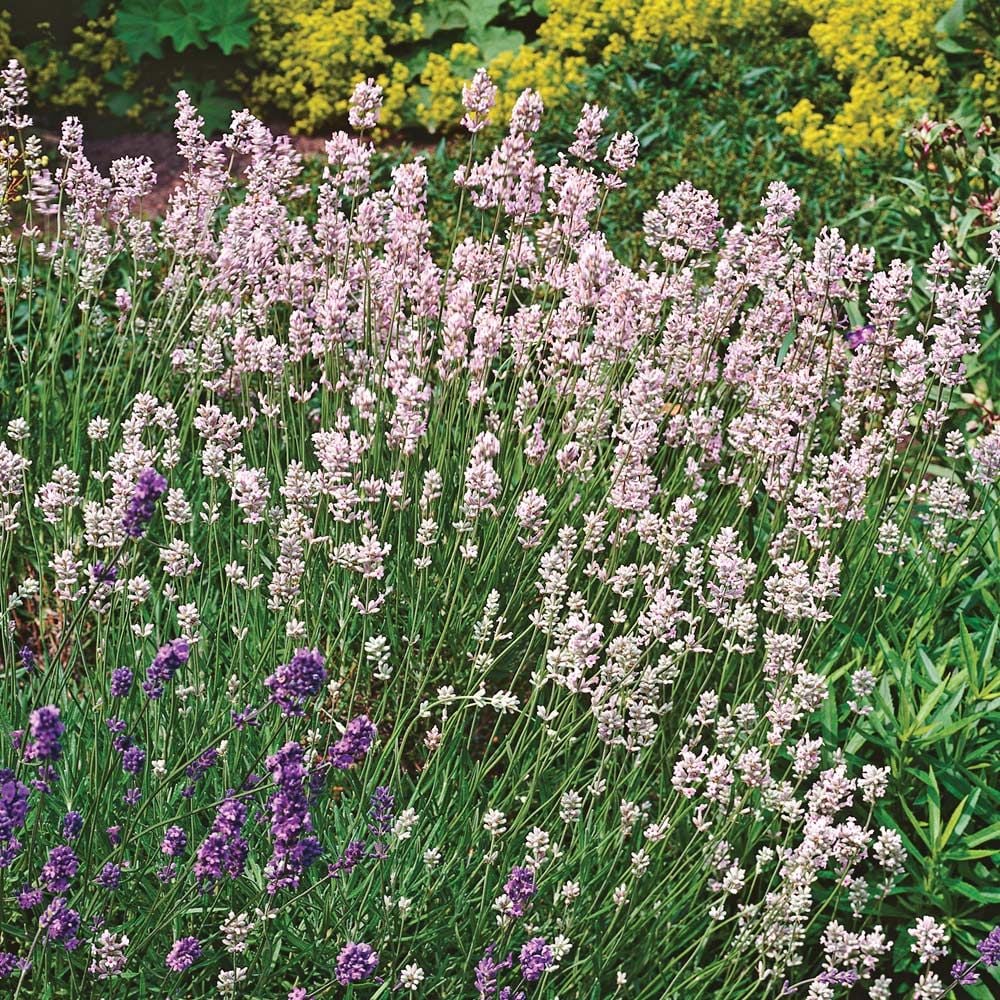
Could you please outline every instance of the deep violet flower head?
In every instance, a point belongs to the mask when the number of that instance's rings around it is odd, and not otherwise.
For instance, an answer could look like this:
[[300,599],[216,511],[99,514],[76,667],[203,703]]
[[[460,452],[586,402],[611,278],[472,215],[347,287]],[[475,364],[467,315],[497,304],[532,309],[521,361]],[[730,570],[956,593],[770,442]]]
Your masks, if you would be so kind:
[[[27,960],[18,958],[14,953],[4,951],[0,951],[0,979],[3,979],[11,975],[15,972],[25,967]],[[31,963],[27,963],[29,967]]]
[[28,672],[32,671],[36,664],[36,657],[34,651],[29,644],[25,644],[19,650],[18,654],[22,668]]
[[301,648],[296,650],[290,662],[279,666],[265,681],[265,685],[271,692],[271,700],[277,703],[285,716],[303,716],[305,702],[319,692],[326,678],[325,661],[323,655],[316,649]]
[[66,729],[60,718],[60,713],[57,707],[50,705],[33,710],[29,718],[30,741],[25,752],[25,757],[30,760],[47,761],[58,761],[63,750],[59,739]]
[[312,836],[312,826],[304,784],[306,773],[303,749],[297,742],[289,742],[276,753],[267,759],[267,766],[278,789],[269,799],[273,853],[265,869],[268,880],[268,892],[273,894],[281,888],[298,886],[303,873],[322,853],[322,848],[316,837]]
[[533,871],[525,867],[514,867],[504,886],[504,891],[510,900],[511,904],[511,913],[518,918],[525,913],[525,904],[535,895],[537,888]]
[[220,805],[210,831],[197,850],[194,866],[195,877],[202,888],[219,881],[224,877],[238,878],[243,872],[248,854],[248,843],[241,833],[248,814],[246,803],[239,799],[227,797]]
[[978,973],[970,967],[968,963],[963,961],[956,961],[951,970],[951,977],[958,985],[972,985],[978,982],[980,978]]
[[2,849],[4,841],[8,840],[16,830],[23,826],[29,809],[29,789],[24,783],[17,779],[13,771],[6,769],[0,769],[0,851]]
[[983,964],[989,967],[994,967],[1000,964],[1000,925],[998,925],[976,946]]
[[497,981],[499,973],[512,967],[513,963],[513,954],[508,954],[506,958],[498,962],[494,959],[495,945],[491,945],[486,948],[484,955],[476,965],[475,976],[475,988],[481,997],[490,997],[496,994],[498,985]]
[[68,841],[73,840],[80,835],[83,825],[83,817],[78,811],[68,811],[64,817],[62,828],[62,835],[64,839]]
[[158,699],[162,697],[164,685],[170,681],[181,666],[189,659],[190,651],[189,645],[185,640],[178,638],[165,644],[160,647],[146,673],[146,681],[143,685],[143,689],[150,699]]
[[536,982],[545,971],[554,963],[554,954],[543,937],[530,938],[520,949],[519,961],[523,978],[529,982]]
[[99,874],[95,879],[95,883],[101,887],[108,890],[114,890],[118,888],[120,884],[122,873],[122,869],[120,865],[108,861],[102,868]]
[[107,565],[101,561],[97,561],[90,566],[89,571],[92,582],[96,585],[112,585],[118,580],[118,568],[113,565]]
[[349,874],[364,859],[366,852],[366,847],[364,842],[360,840],[351,840],[347,845],[342,855],[329,865],[327,870],[329,878],[338,878],[343,874]]
[[381,837],[389,834],[395,814],[394,809],[395,801],[390,789],[384,786],[378,786],[371,797],[370,802],[368,831],[374,836]]
[[187,837],[185,831],[180,827],[175,825],[167,828],[164,834],[161,844],[161,852],[166,855],[172,857],[177,857],[183,854],[187,843]]
[[50,942],[60,942],[69,950],[75,949],[79,943],[76,935],[80,925],[80,916],[78,912],[69,907],[64,897],[56,897],[49,905],[39,918],[40,928],[45,931],[46,937]]
[[365,714],[350,720],[342,737],[328,749],[328,758],[333,767],[344,770],[358,763],[370,749],[377,734],[376,727]]
[[16,895],[18,905],[21,910],[30,910],[40,907],[44,901],[43,890],[29,886],[24,886],[21,891]]
[[862,345],[868,342],[875,329],[873,325],[868,324],[860,327],[851,329],[845,336],[846,343],[851,350],[855,350]]
[[72,848],[66,845],[60,845],[50,849],[47,860],[40,871],[40,884],[49,892],[55,894],[65,892],[69,887],[79,868],[79,862]]
[[134,674],[132,670],[126,667],[122,667],[114,670],[112,673],[110,685],[110,693],[113,698],[121,698],[127,696],[131,688],[134,678]]
[[146,758],[146,752],[138,746],[130,746],[124,752],[122,756],[122,768],[126,773],[133,774],[140,774],[144,767]]
[[377,969],[379,962],[379,955],[369,944],[350,942],[339,953],[336,965],[336,976],[339,983],[344,986],[363,981],[371,977]]
[[189,936],[175,941],[165,959],[166,966],[173,971],[179,973],[189,968],[201,955],[201,945],[197,938]]
[[185,773],[187,777],[195,781],[201,778],[217,761],[219,757],[219,751],[215,748],[210,747],[205,750],[191,763],[185,769]]
[[123,518],[122,525],[129,536],[136,539],[141,538],[155,511],[156,502],[167,489],[167,480],[153,468],[147,468],[140,475],[133,494]]

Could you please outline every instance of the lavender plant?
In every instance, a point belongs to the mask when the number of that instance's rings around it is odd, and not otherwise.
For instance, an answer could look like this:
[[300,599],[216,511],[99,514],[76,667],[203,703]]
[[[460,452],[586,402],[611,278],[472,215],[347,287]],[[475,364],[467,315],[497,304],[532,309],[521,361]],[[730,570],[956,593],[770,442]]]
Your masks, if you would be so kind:
[[[14,996],[244,996],[611,997],[908,996],[942,996],[954,961],[945,913],[889,915],[909,847],[881,817],[899,775],[840,739],[842,712],[866,718],[887,667],[873,637],[900,617],[935,618],[958,590],[982,525],[995,517],[1000,431],[956,426],[950,405],[977,344],[1000,238],[991,236],[988,261],[960,272],[943,245],[926,264],[933,294],[926,309],[913,309],[911,263],[876,269],[873,254],[824,229],[809,253],[789,236],[799,197],[775,182],[756,221],[724,225],[713,197],[684,183],[660,195],[643,220],[648,258],[636,269],[621,264],[600,229],[639,154],[633,135],[602,136],[603,111],[588,105],[567,153],[546,166],[534,152],[543,104],[526,90],[495,149],[479,145],[497,91],[483,72],[463,92],[469,145],[447,257],[431,254],[426,171],[420,159],[397,166],[387,189],[373,189],[371,167],[381,91],[371,80],[354,92],[351,134],[333,135],[318,192],[302,185],[299,155],[244,111],[212,142],[186,94],[178,95],[177,145],[189,168],[160,225],[141,215],[153,164],[120,159],[103,178],[84,156],[80,123],[66,120],[54,169],[30,129],[22,70],[11,63],[0,91],[5,234],[0,240],[6,346],[0,474],[0,554],[5,584],[0,763],[0,974]],[[964,982],[998,964],[994,936],[952,978]]]

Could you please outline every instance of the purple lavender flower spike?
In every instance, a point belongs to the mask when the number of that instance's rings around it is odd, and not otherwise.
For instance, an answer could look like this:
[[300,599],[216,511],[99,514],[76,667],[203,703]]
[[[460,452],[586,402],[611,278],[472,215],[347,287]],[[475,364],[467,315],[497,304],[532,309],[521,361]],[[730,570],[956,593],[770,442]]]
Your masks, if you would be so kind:
[[197,938],[189,936],[175,941],[165,959],[165,964],[171,971],[179,973],[189,968],[201,955],[201,945]]
[[265,685],[271,692],[271,700],[277,703],[285,716],[300,716],[304,714],[304,707],[307,700],[319,692],[327,676],[324,664],[324,657],[315,649],[300,648],[296,650],[291,661],[286,664],[281,664],[265,681]]
[[56,894],[64,892],[68,889],[79,868],[79,862],[72,848],[66,845],[60,845],[49,850],[48,858],[40,871],[40,880],[42,887],[52,894]]
[[110,693],[112,698],[122,698],[127,696],[131,688],[134,677],[133,671],[125,666],[114,670],[112,673],[110,685]]
[[339,983],[344,986],[354,983],[361,982],[371,977],[377,969],[379,962],[379,955],[370,945],[363,943],[348,942],[338,955],[336,966],[336,977]]
[[20,851],[21,846],[15,834],[24,825],[29,808],[29,789],[25,784],[17,779],[13,771],[6,769],[0,769],[0,869],[8,867]]
[[167,489],[167,480],[153,468],[147,468],[140,475],[122,521],[123,528],[128,536],[136,539],[141,538],[147,525],[152,518],[157,501]]
[[541,976],[554,962],[554,954],[543,937],[537,937],[529,940],[522,946],[519,956],[519,961],[523,978],[529,982],[536,982]]
[[500,972],[511,968],[513,964],[513,955],[509,954],[500,962],[495,961],[493,957],[496,947],[492,944],[487,947],[483,956],[477,964],[475,972],[475,988],[481,997],[490,997],[496,994],[498,985],[497,980]]
[[190,647],[185,640],[177,638],[161,646],[147,671],[146,681],[143,685],[143,689],[149,698],[154,700],[161,698],[164,690],[164,685],[170,681],[181,666],[190,658]]
[[377,734],[375,726],[367,716],[362,715],[350,720],[342,737],[328,749],[328,758],[333,767],[344,771],[359,762],[371,747]]
[[511,913],[517,917],[523,916],[525,909],[525,905],[535,894],[537,890],[534,873],[531,869],[523,867],[514,867],[504,886],[504,890],[511,902]]
[[30,714],[29,721],[30,742],[25,753],[27,759],[41,761],[57,761],[63,752],[59,737],[65,732],[65,725],[61,722],[59,708],[50,705],[37,709]]
[[987,937],[978,943],[977,947],[983,964],[989,967],[994,967],[1000,964],[1000,925],[992,929]]

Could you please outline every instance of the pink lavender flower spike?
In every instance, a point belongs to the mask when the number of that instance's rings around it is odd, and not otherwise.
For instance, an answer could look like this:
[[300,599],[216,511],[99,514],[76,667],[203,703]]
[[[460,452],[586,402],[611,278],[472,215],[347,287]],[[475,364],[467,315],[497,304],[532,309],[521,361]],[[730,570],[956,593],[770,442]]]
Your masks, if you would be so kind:
[[188,936],[175,941],[165,959],[166,967],[177,974],[185,971],[192,966],[197,959],[201,957],[202,951],[200,942],[196,937]]

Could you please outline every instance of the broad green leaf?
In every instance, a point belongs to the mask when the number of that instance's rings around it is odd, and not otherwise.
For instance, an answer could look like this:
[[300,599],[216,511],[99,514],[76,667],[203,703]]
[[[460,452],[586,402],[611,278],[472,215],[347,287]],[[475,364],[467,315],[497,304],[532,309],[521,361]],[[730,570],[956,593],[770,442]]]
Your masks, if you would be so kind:
[[213,2],[204,6],[200,15],[199,24],[207,39],[218,46],[227,56],[236,49],[249,47],[250,42],[250,29],[256,19],[246,0],[213,0]]
[[455,0],[451,2],[435,3],[422,12],[422,21],[424,29],[424,38],[429,39],[439,32],[446,31],[464,30],[469,27],[468,11],[465,5]]
[[953,35],[959,31],[966,16],[967,10],[966,0],[954,0],[951,6],[935,23],[935,31],[947,36]]
[[162,57],[162,37],[158,17],[160,6],[159,0],[124,0],[115,18],[114,34],[123,43],[131,60],[137,63],[145,54],[157,59]]
[[959,54],[969,52],[969,48],[952,38],[944,37],[937,40],[937,47],[945,52],[953,54]]
[[192,46],[201,49],[206,48],[208,43],[200,27],[202,3],[198,0],[166,0],[158,6],[157,21],[158,29],[161,40],[169,39],[178,53],[182,52]]
[[478,46],[484,60],[488,62],[492,60],[502,53],[519,49],[525,43],[525,37],[521,32],[513,31],[500,27],[487,27],[478,32],[474,33],[472,37]]
[[113,91],[106,98],[106,103],[108,108],[113,115],[120,117],[126,116],[139,100],[135,94],[125,91]]
[[465,0],[464,5],[467,11],[467,18],[468,24],[473,34],[481,32],[499,13],[502,0]]

